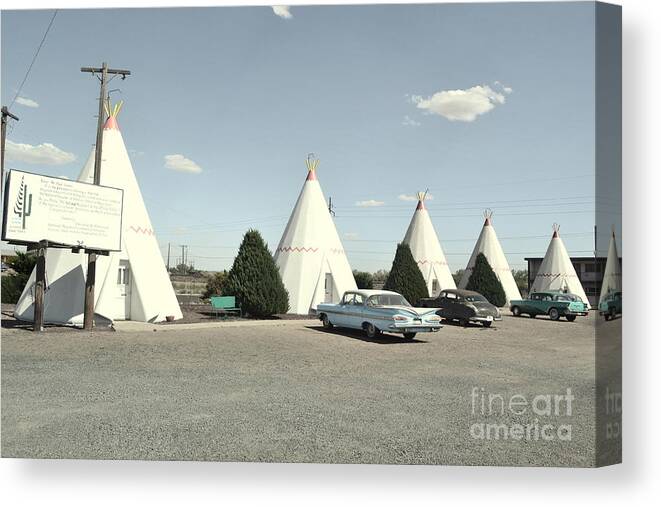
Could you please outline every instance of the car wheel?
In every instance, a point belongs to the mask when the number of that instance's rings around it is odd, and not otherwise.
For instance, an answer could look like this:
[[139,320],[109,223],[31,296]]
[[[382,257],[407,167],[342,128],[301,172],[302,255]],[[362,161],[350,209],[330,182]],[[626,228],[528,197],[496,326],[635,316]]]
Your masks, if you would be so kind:
[[415,338],[416,334],[417,333],[410,332],[408,333],[404,333],[404,338],[408,340],[412,340]]
[[374,338],[379,334],[379,330],[371,323],[366,323],[364,328],[366,334],[368,338]]
[[326,314],[323,314],[322,317],[322,324],[325,329],[332,329],[333,327],[333,325]]
[[529,318],[533,318],[532,319],[536,318],[537,314],[531,313],[530,315],[529,313]]
[[560,314],[557,308],[551,308],[548,313],[551,320],[555,321],[559,320],[560,316]]
[[604,314],[605,321],[607,321],[611,320],[611,315],[609,313],[605,313],[607,314]]
[[567,321],[572,322],[574,322],[576,319],[576,315],[567,315],[566,317]]
[[610,315],[610,319],[613,320],[616,318],[616,312],[614,308],[612,309],[611,309],[609,313]]
[[521,316],[521,311],[519,307],[518,306],[514,306],[511,310],[513,316],[517,317]]
[[462,319],[464,318],[460,319],[459,320],[459,325],[463,327],[467,327],[469,322],[468,319]]
[[485,328],[487,328],[491,327],[492,323],[492,321],[483,321],[482,324]]

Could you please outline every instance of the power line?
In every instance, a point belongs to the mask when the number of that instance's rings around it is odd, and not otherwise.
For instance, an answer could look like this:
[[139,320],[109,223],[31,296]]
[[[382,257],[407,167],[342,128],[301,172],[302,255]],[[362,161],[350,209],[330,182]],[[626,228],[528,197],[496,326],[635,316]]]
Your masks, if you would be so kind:
[[11,108],[20,94],[25,83],[42,48],[44,44],[48,34],[59,11],[56,9],[53,14],[48,25],[40,43],[33,57],[31,62],[21,83],[14,97],[9,106]]

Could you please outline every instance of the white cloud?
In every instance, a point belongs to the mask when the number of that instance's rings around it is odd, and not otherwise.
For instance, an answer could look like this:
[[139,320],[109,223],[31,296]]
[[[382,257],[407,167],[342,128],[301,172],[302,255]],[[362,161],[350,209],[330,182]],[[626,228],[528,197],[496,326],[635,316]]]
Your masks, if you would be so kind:
[[44,143],[37,145],[18,143],[6,140],[6,156],[8,160],[22,162],[31,164],[54,165],[62,165],[70,163],[76,160],[76,156],[72,153],[64,151],[50,143]]
[[409,98],[419,109],[423,109],[427,114],[437,114],[451,121],[457,121],[472,122],[480,115],[487,113],[497,106],[505,103],[505,93],[511,93],[511,88],[507,91],[503,87],[503,93],[495,91],[487,85],[479,85],[463,90],[445,90],[435,93],[429,98],[414,95]]
[[290,8],[291,7],[282,5],[280,6],[272,6],[272,9],[275,14],[280,17],[284,19],[290,19],[294,16],[290,13]]
[[344,238],[348,240],[354,240],[359,238],[359,234],[355,232],[348,232],[344,233]]
[[[398,197],[399,200],[404,201],[417,202],[418,198],[417,194],[400,194]],[[426,200],[433,200],[434,198],[432,194],[428,193],[427,192],[425,199]]]
[[372,199],[369,200],[359,201],[358,200],[355,204],[356,206],[361,207],[377,207],[382,206],[386,203],[384,201],[380,201]]
[[17,97],[15,101],[16,103],[27,107],[34,108],[38,108],[39,104],[35,101],[31,99],[24,97],[19,97],[21,96]]
[[196,174],[202,172],[202,168],[196,163],[180,154],[174,154],[170,155],[166,155],[164,158],[165,162],[165,167],[176,171],[192,173]]
[[511,94],[513,90],[511,87],[505,85],[499,81],[495,81],[494,84],[494,85],[498,86],[507,94]]
[[421,125],[421,123],[411,118],[407,115],[405,115],[403,120],[402,121],[402,125],[405,126],[417,127]]

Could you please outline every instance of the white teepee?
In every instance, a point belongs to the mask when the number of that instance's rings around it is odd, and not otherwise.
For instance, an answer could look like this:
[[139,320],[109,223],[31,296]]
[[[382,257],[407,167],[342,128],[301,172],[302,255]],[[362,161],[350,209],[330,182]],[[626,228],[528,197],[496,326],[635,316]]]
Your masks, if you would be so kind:
[[459,284],[459,288],[465,289],[474,268],[477,256],[481,253],[485,256],[489,264],[500,281],[506,296],[506,305],[508,306],[510,301],[521,299],[521,296],[504,253],[498,239],[491,220],[492,216],[492,212],[488,211],[485,214],[485,221],[482,229],[472,254]]
[[315,309],[318,303],[339,301],[345,291],[357,289],[349,263],[316,176],[318,161],[309,156],[306,162],[308,170],[307,177],[274,256],[284,284],[289,293],[289,313],[306,314]]
[[409,245],[413,256],[417,263],[424,277],[430,296],[434,296],[444,289],[457,289],[445,256],[425,205],[426,192],[418,192],[418,203],[404,238],[403,242]]
[[[99,325],[107,325],[114,320],[129,320],[155,322],[164,321],[168,315],[180,320],[182,314],[162,258],[156,238],[116,120],[121,104],[117,104],[112,110],[106,106],[107,119],[103,129],[101,176],[100,185],[122,188],[124,192],[122,222],[122,251],[97,257],[95,293],[95,322]],[[82,253],[75,254],[65,249],[48,249],[46,256],[46,288],[44,306],[44,322],[72,325],[81,325],[83,321],[84,291],[87,268],[87,255]],[[21,320],[33,320],[34,308],[33,303],[35,276],[33,272],[15,309],[15,316]],[[78,178],[82,182],[93,183],[95,150],[93,149]]]
[[613,230],[610,241],[607,259],[602,284],[599,301],[601,302],[605,296],[612,292],[621,291],[622,289],[622,282],[621,263],[617,249],[615,235],[615,231]]
[[531,287],[531,292],[548,290],[568,292],[580,297],[584,303],[590,306],[589,302],[562,240],[559,235],[559,226],[554,223],[553,230],[553,235],[545,255]]

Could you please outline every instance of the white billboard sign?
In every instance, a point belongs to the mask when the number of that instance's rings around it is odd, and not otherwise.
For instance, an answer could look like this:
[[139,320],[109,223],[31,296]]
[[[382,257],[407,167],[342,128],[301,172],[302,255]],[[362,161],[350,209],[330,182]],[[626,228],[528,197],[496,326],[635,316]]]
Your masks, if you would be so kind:
[[15,170],[11,170],[8,175],[5,193],[2,240],[18,243],[36,243],[43,240],[62,245],[98,250],[121,251],[121,242],[123,190]]

